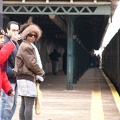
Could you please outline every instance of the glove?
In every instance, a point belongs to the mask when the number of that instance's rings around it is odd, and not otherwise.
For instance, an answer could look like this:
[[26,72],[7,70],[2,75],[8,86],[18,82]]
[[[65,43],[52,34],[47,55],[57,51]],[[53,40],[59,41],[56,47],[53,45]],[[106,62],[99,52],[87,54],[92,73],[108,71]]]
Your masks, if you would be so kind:
[[45,74],[45,72],[42,68],[41,72],[42,70],[41,76],[44,76]]
[[44,80],[42,76],[38,75],[36,75],[36,80],[39,81],[43,82]]

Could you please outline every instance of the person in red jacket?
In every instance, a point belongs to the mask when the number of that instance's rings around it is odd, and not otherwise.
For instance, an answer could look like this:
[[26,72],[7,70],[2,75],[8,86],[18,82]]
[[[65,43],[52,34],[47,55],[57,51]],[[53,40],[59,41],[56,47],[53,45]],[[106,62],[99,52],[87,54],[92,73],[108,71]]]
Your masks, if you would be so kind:
[[9,81],[8,82],[8,78],[5,71],[7,64],[7,59],[11,53],[14,49],[15,47],[14,43],[10,42],[9,42],[4,45],[3,46],[4,42],[5,32],[4,31],[1,27],[0,30],[0,89],[1,91],[1,87],[5,92],[6,94],[10,96],[14,96],[14,92]]

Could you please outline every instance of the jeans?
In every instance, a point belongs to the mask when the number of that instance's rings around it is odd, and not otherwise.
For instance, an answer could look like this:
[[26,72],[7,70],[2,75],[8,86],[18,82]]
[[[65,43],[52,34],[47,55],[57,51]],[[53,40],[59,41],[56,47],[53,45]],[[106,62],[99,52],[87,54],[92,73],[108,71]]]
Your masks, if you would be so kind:
[[17,85],[15,84],[11,84],[12,88],[13,87],[15,94],[13,97],[6,95],[6,94],[2,89],[1,100],[1,104],[0,109],[1,113],[0,111],[1,120],[12,120],[12,118],[15,112],[17,104],[17,98],[18,94]]

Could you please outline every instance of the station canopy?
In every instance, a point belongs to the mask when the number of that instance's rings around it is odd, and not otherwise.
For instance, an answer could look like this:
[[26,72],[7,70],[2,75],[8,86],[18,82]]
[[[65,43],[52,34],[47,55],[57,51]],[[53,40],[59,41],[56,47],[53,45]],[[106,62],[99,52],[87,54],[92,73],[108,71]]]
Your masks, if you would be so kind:
[[49,40],[61,45],[61,46],[65,47],[67,43],[67,35],[68,29],[67,31],[68,26],[67,19],[68,16],[72,16],[74,20],[73,22],[74,28],[74,33],[77,37],[78,40],[81,41],[88,51],[90,51],[94,49],[97,50],[99,49],[102,41],[102,39],[107,28],[107,26],[111,19],[112,22],[112,15],[113,15],[117,5],[117,1],[115,0],[111,1],[105,0],[98,0],[100,1],[94,0],[44,0],[13,0],[15,1],[9,0],[3,0],[3,14],[8,18],[11,20],[14,20],[22,24],[26,22],[31,15],[33,19],[33,22],[39,25],[43,31],[43,36],[45,39],[49,39]]

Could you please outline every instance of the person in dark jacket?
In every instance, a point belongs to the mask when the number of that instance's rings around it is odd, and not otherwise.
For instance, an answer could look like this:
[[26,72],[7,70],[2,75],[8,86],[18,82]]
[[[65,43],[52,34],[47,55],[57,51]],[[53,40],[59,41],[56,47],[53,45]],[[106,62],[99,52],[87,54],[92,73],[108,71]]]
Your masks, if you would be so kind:
[[11,41],[4,45],[3,46],[4,42],[5,32],[4,31],[1,27],[0,29],[0,92],[2,87],[3,91],[4,90],[7,95],[13,96],[14,94],[14,92],[10,83],[8,80],[8,77],[7,77],[5,69],[6,69],[7,63],[7,59],[8,57],[14,49],[15,47],[15,46]]
[[5,43],[3,44],[9,43],[7,42],[11,41],[15,44],[15,48],[11,54],[10,55],[8,59],[8,63],[7,61],[8,64],[6,70],[7,75],[10,82],[15,93],[14,97],[5,96],[7,95],[5,93],[2,89],[1,104],[1,119],[4,120],[12,120],[13,115],[14,115],[17,103],[17,89],[16,78],[14,73],[15,59],[17,52],[19,46],[17,42],[19,39],[19,27],[18,23],[14,21],[10,21],[7,25],[7,34],[5,38]]
[[57,49],[54,49],[52,53],[49,54],[50,59],[52,64],[52,71],[53,75],[57,75],[58,69],[58,65],[59,57],[61,57],[61,55],[62,54],[58,53]]

